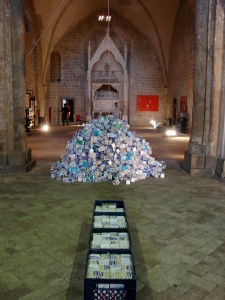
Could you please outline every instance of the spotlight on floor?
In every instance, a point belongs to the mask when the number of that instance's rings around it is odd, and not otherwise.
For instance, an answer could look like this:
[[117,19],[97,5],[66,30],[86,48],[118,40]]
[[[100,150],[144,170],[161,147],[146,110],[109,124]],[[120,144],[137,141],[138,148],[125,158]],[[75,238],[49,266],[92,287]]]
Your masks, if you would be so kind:
[[150,123],[153,127],[154,129],[157,128],[157,122],[155,120],[151,120]]
[[166,129],[164,133],[164,136],[169,137],[174,137],[178,134],[177,133],[175,129]]
[[49,131],[49,125],[47,124],[45,124],[42,126],[42,130],[45,132]]

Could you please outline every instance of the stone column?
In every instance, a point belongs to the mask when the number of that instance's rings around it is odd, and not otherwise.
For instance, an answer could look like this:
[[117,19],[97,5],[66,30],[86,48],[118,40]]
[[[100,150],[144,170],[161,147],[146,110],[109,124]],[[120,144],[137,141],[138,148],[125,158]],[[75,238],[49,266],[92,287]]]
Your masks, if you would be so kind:
[[0,102],[0,172],[15,171],[26,171],[32,168],[35,164],[35,162],[31,160],[31,151],[27,150],[26,144],[25,123],[25,76],[24,45],[24,4],[23,0],[0,0],[1,13],[0,18],[0,62],[1,66],[0,79],[0,89],[1,93]]
[[128,85],[129,87],[128,81],[127,64],[127,46],[125,42],[124,51],[125,55],[124,64],[124,103],[123,118],[122,116],[123,120],[125,120],[128,124],[128,100],[129,102],[128,95]]
[[89,40],[88,49],[88,69],[87,73],[88,89],[88,99],[86,109],[86,120],[87,122],[91,121],[92,117],[92,95],[91,78],[90,62],[91,60],[91,45]]
[[211,154],[211,131],[212,121],[211,117],[212,101],[211,92],[212,94],[213,76],[213,59],[215,20],[215,11],[216,1],[212,0],[196,0],[196,14],[195,37],[195,46],[194,89],[192,124],[192,131],[189,146],[189,151],[185,151],[184,162],[184,168],[192,174],[197,174],[212,173],[215,168],[215,158]]
[[224,38],[225,26],[225,0],[218,1],[217,10],[216,26],[215,35],[215,40],[217,41],[216,45],[215,66],[216,72],[215,77],[215,81],[217,82],[216,86],[215,93],[217,97],[220,101],[220,115],[219,122],[218,147],[218,154],[216,166],[216,175],[219,177],[225,178],[225,42]]
[[128,124],[128,75],[126,70],[123,72],[125,72],[124,77],[124,102],[123,117],[122,116],[123,120],[125,120]]

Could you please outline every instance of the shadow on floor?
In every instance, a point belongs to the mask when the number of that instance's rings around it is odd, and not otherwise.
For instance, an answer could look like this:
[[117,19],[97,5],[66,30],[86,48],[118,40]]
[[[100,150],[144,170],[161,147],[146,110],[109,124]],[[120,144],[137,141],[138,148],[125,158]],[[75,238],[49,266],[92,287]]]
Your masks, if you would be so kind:
[[83,218],[82,224],[79,237],[78,245],[76,249],[76,256],[75,256],[70,277],[70,284],[67,291],[66,298],[68,300],[74,300],[83,299],[84,287],[84,274],[86,262],[86,259],[89,246],[89,241],[91,229],[91,225],[86,218]]

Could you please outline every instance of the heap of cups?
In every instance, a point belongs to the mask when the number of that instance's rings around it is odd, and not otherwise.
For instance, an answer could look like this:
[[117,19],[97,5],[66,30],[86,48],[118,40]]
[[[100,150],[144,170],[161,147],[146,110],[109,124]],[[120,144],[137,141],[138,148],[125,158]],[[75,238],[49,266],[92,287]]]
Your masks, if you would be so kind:
[[157,178],[164,178],[164,170],[166,166],[165,162],[156,160],[151,156],[152,150],[148,142],[144,139],[135,135],[135,132],[128,130],[129,126],[126,122],[111,116],[107,116],[92,120],[89,124],[84,124],[84,128],[75,133],[73,137],[67,144],[66,149],[66,153],[61,156],[61,162],[57,162],[52,165],[50,171],[51,177],[66,182],[106,182],[111,181],[115,186],[123,182],[128,184],[151,176]]

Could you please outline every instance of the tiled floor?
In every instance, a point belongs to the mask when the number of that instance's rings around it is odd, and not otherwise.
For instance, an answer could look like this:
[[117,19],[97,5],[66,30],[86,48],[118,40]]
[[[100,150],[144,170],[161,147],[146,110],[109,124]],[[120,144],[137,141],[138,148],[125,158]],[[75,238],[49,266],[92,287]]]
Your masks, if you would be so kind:
[[135,259],[137,278],[137,300],[160,299],[225,300],[225,181],[212,177],[192,177],[179,166],[182,160],[183,153],[187,148],[188,136],[183,135],[177,138],[168,139],[162,136],[162,132],[145,129],[136,129],[137,135],[145,137],[153,148],[153,156],[158,159],[164,159],[168,164],[164,180],[151,178],[128,185],[114,186],[110,183],[100,183],[96,184],[84,183],[67,184],[50,178],[48,174],[51,163],[60,160],[60,156],[65,150],[66,143],[77,129],[73,126],[52,128],[50,134],[39,131],[29,133],[28,144],[33,150],[33,157],[37,162],[37,166],[30,173],[1,175],[0,198],[0,300],[19,299],[23,300],[66,299],[83,299],[83,286],[84,272],[94,199],[124,199],[126,207]]

